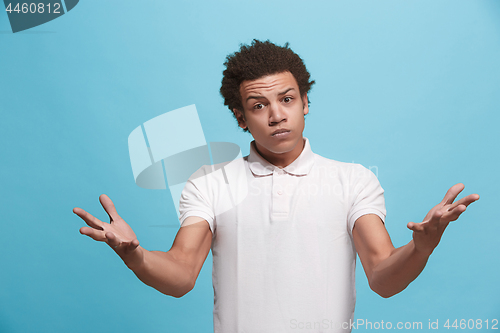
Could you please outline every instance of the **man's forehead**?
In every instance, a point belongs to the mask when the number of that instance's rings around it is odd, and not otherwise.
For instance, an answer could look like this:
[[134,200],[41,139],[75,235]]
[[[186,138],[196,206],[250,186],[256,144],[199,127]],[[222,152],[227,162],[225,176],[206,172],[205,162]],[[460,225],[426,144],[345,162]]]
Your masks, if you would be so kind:
[[278,73],[265,76],[254,80],[250,80],[244,81],[240,84],[240,93],[242,97],[250,94],[272,92],[279,92],[289,90],[289,88],[298,89],[298,85],[294,77],[291,73],[287,71],[287,72]]

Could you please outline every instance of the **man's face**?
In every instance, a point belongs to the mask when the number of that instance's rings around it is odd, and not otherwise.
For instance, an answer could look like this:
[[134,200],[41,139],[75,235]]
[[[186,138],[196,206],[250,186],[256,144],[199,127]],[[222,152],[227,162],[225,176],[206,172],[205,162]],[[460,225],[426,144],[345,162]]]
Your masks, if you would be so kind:
[[244,112],[234,110],[240,127],[249,129],[255,140],[256,148],[261,155],[273,164],[283,167],[294,161],[300,154],[303,148],[304,115],[308,114],[307,95],[301,96],[298,85],[293,75],[289,72],[285,72],[267,76],[254,80],[241,82],[240,91]]

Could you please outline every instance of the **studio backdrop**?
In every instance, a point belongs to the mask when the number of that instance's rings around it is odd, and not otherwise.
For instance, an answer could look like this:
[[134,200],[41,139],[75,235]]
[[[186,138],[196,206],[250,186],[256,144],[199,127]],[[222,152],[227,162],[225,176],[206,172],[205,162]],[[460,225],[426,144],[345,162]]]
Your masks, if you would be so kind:
[[[449,226],[422,274],[404,292],[385,300],[371,291],[359,261],[357,267],[356,330],[362,332],[388,328],[390,322],[393,329],[429,331],[491,330],[500,328],[499,241],[500,225],[498,215],[500,92],[500,1],[496,0],[264,1],[128,1],[106,0],[20,2],[5,0],[0,16],[0,248],[2,255],[0,274],[0,332],[213,332],[213,295],[210,253],[193,290],[180,299],[163,295],[140,282],[107,245],[93,241],[77,232],[84,224],[71,210],[79,206],[105,221],[109,220],[97,200],[103,192],[113,200],[120,215],[131,225],[144,249],[168,251],[179,228],[177,200],[185,180],[201,160],[205,164],[234,160],[249,153],[250,134],[242,132],[219,93],[225,57],[255,38],[289,46],[303,58],[315,84],[309,96],[311,102],[304,135],[309,139],[314,152],[331,159],[362,164],[374,172],[384,189],[387,209],[386,226],[396,247],[406,244],[412,237],[405,224],[420,221],[454,183],[465,183],[465,194],[478,193],[482,199],[470,206],[460,219]],[[193,130],[192,142],[181,134]],[[176,123],[166,133],[163,125]],[[199,153],[189,150],[201,146]]]

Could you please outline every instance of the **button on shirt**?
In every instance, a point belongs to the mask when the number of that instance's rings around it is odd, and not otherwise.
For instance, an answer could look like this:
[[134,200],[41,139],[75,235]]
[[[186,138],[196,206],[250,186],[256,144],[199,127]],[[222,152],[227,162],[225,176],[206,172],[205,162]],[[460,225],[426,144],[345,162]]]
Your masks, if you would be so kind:
[[385,210],[383,190],[374,174],[359,164],[345,163],[324,158],[312,152],[308,139],[304,137],[304,149],[296,160],[285,168],[274,166],[259,155],[253,142],[248,156],[225,165],[203,167],[188,181],[181,196],[180,207],[180,223],[190,216],[199,216],[207,221],[213,234],[212,250],[213,258],[214,316],[214,332],[219,333],[250,332],[349,332],[349,321],[353,319],[355,300],[355,250],[352,240],[352,229],[357,218],[366,214],[377,214],[384,222]]

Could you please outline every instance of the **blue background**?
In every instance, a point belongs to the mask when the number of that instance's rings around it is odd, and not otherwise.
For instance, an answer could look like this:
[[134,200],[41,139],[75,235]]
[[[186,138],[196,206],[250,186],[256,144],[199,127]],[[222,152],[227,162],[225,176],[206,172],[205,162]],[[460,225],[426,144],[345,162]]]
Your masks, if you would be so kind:
[[177,230],[176,213],[168,191],[140,189],[133,181],[126,139],[132,130],[149,119],[179,107],[196,104],[207,141],[235,142],[248,155],[251,136],[241,131],[218,95],[225,56],[255,38],[282,44],[286,42],[303,58],[316,83],[310,95],[311,103],[305,131],[315,153],[340,161],[360,163],[375,170],[386,192],[387,226],[396,247],[406,244],[412,237],[405,224],[410,221],[421,221],[429,209],[439,202],[452,184],[464,182],[467,193],[479,193],[482,198],[448,229],[421,276],[403,292],[387,300],[370,291],[360,264],[357,273],[358,300],[355,317],[375,322],[421,321],[426,329],[429,320],[439,320],[440,332],[446,319],[500,319],[498,216],[500,68],[500,0],[355,1],[158,1],[138,2],[84,0],[62,17],[24,32],[12,34],[6,12],[0,12],[0,157],[1,268],[0,273],[0,332],[131,332],[212,332],[211,256],[207,260],[194,290],[181,299],[165,296],[138,281],[109,247],[79,234],[78,229],[85,224],[71,212],[78,205],[104,220],[108,219],[97,199],[104,192],[113,199],[120,214],[132,225],[143,247],[152,250],[169,250]]

